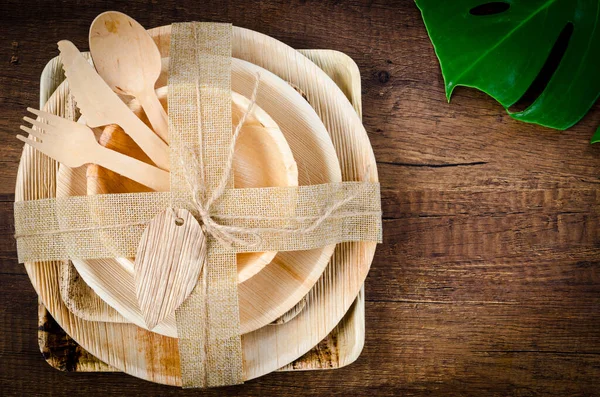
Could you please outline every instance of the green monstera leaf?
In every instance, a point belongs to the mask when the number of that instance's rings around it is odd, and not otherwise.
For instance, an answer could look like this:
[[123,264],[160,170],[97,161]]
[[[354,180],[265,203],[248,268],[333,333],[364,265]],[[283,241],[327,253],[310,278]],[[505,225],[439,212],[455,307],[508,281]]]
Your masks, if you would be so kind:
[[[589,110],[600,95],[600,0],[508,0],[491,2],[483,0],[416,0],[440,63],[445,82],[448,101],[456,86],[465,86],[479,89],[491,96],[504,106],[513,118],[561,130],[568,128],[578,122]],[[509,111],[528,91],[542,70],[548,71],[552,53],[556,57],[556,44],[559,40],[567,46],[554,67],[550,66],[551,76],[539,95],[526,109],[515,112]],[[591,141],[600,141],[600,127]]]

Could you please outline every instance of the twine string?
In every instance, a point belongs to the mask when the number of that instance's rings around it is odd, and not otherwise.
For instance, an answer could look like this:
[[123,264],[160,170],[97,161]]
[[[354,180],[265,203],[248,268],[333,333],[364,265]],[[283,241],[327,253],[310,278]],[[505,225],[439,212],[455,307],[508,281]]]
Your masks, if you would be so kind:
[[[232,172],[236,145],[244,124],[251,113],[256,102],[257,95],[260,82],[260,74],[256,73],[255,82],[248,106],[237,124],[232,137],[227,157],[219,183],[207,200],[206,197],[206,182],[204,162],[202,154],[191,153],[192,161],[192,167],[183,158],[179,158],[186,171],[185,178],[192,192],[193,203],[202,222],[202,226],[205,233],[215,238],[219,243],[228,248],[232,248],[233,244],[252,247],[258,246],[262,240],[256,232],[246,233],[254,240],[250,243],[235,235],[244,233],[246,229],[222,225],[215,221],[211,213],[211,207],[225,192]],[[198,80],[196,86],[197,108],[200,113],[200,90]],[[201,128],[200,122],[197,127]]]

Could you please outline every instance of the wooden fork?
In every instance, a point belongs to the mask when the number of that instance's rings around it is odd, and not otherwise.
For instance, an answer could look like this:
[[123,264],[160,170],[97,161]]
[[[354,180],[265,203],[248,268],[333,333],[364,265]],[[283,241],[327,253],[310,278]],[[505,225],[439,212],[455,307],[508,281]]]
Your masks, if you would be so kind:
[[21,135],[17,135],[18,139],[63,164],[73,168],[92,163],[96,164],[113,171],[151,188],[157,191],[168,191],[170,187],[170,176],[168,172],[130,157],[104,147],[97,142],[92,130],[87,126],[46,112],[31,108],[27,108],[28,111],[38,116],[37,120],[27,117],[22,118],[27,122],[31,123],[36,129],[20,126],[23,131],[38,139],[37,141]]

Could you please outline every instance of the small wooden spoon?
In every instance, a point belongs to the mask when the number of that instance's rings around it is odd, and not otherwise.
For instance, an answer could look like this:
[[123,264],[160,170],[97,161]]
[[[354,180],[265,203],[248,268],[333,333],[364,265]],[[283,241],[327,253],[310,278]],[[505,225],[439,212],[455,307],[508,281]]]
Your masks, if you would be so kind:
[[142,106],[154,130],[164,141],[168,143],[168,117],[157,97],[154,90],[155,83],[161,73],[161,56],[155,43],[146,31],[137,21],[122,13],[114,11],[108,11],[97,16],[90,27],[89,36],[90,51],[97,71],[110,87],[119,94],[135,96]]

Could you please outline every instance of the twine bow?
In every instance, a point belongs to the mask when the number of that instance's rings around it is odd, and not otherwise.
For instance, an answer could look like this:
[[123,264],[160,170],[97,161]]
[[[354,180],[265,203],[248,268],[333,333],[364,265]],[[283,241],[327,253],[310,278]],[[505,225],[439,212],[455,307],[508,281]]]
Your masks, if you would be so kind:
[[[238,123],[232,136],[229,151],[220,182],[217,187],[207,199],[206,194],[204,166],[203,156],[188,150],[186,153],[189,161],[180,158],[181,164],[186,169],[185,178],[192,192],[192,200],[201,222],[201,226],[206,234],[212,235],[221,245],[230,249],[235,245],[250,248],[258,247],[262,242],[261,233],[267,232],[279,233],[302,234],[310,233],[319,227],[324,221],[328,219],[339,209],[359,195],[364,185],[356,189],[354,193],[332,203],[322,211],[321,215],[312,217],[294,217],[295,221],[312,221],[308,225],[295,228],[251,228],[230,226],[217,222],[214,218],[226,218],[211,213],[211,207],[225,192],[227,188],[227,183],[232,174],[236,144],[242,132],[242,128],[255,106],[260,82],[260,74],[256,73],[254,86],[249,103]],[[373,215],[380,215],[380,211],[345,212],[342,216]],[[199,82],[196,85],[197,97],[198,119],[200,119],[200,97]],[[234,219],[261,219],[265,217],[237,216]],[[367,166],[362,179],[366,179],[369,170]],[[251,241],[237,236],[242,235],[250,237]]]

